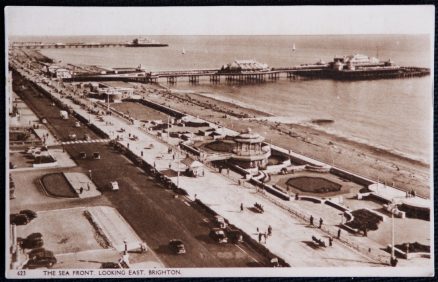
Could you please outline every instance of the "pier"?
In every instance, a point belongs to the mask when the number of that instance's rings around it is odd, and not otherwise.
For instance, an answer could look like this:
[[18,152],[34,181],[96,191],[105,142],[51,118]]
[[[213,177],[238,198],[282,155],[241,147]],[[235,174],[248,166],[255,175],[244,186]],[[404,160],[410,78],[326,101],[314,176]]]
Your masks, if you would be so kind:
[[54,43],[32,42],[14,42],[9,45],[9,49],[54,49],[77,48],[97,48],[120,47],[146,47],[144,48],[151,47],[167,47],[169,44],[157,43],[153,42],[149,43],[136,44],[119,42],[113,42],[103,43],[91,42],[87,43],[85,42],[63,43]]

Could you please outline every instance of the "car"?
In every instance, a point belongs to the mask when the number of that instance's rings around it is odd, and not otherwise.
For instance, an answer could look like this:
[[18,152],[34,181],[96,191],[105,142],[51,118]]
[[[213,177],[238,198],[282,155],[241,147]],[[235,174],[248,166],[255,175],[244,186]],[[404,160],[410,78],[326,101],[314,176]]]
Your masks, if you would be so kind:
[[225,220],[222,216],[216,215],[214,219],[215,224],[219,226],[221,228],[226,228],[227,226],[227,224]]
[[219,228],[214,228],[210,230],[210,234],[209,235],[215,242],[220,243],[227,243],[228,241],[228,239],[223,230]]
[[11,224],[20,225],[25,225],[30,222],[30,220],[26,215],[22,214],[11,214],[10,217],[10,222]]
[[103,263],[102,263],[100,268],[103,269],[118,269],[122,268],[120,264],[119,263],[111,262],[105,262]]
[[172,251],[177,254],[185,254],[186,252],[186,250],[184,244],[181,240],[177,239],[173,239],[169,241],[169,246]]
[[111,183],[110,181],[110,186],[111,190],[115,191],[119,190],[119,186],[117,181],[112,181]]
[[25,266],[23,268],[27,269],[44,268],[51,268],[57,261],[56,257],[52,256],[49,256],[45,257],[40,257],[33,259],[29,259]]
[[21,214],[22,214],[26,216],[29,220],[33,220],[33,219],[37,218],[37,213],[34,211],[27,209],[26,210],[22,210],[18,213]]
[[230,242],[235,243],[243,242],[243,237],[242,233],[238,230],[232,229],[227,229],[226,232],[228,238]]
[[29,259],[36,259],[44,257],[54,257],[54,255],[52,251],[46,250],[47,249],[40,247],[42,248],[36,248],[31,250],[28,254]]

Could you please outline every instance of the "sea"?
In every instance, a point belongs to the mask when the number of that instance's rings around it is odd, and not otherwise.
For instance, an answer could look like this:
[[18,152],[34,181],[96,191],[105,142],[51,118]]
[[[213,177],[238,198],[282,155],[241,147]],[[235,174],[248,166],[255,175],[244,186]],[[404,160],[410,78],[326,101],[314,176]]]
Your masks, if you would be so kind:
[[[193,92],[242,105],[267,112],[276,116],[286,117],[294,122],[315,127],[320,130],[430,164],[432,160],[433,81],[431,76],[418,78],[357,81],[309,80],[295,80],[281,79],[275,82],[245,85],[210,84],[207,80],[195,85],[180,81],[175,85],[168,85],[172,90]],[[141,65],[148,71],[197,69],[215,69],[239,59],[253,59],[273,67],[287,67],[301,64],[332,61],[334,56],[361,54],[385,60],[389,59],[401,66],[433,67],[433,58],[430,35],[321,35],[301,36],[147,36],[159,42],[168,43],[170,47],[158,48],[97,48],[47,49],[41,50],[44,55],[65,63],[97,65],[107,67],[135,67]],[[126,42],[140,36],[84,36],[82,37],[18,37],[9,39],[16,41],[66,42]],[[310,121],[314,119],[334,119],[332,124],[316,125]]]

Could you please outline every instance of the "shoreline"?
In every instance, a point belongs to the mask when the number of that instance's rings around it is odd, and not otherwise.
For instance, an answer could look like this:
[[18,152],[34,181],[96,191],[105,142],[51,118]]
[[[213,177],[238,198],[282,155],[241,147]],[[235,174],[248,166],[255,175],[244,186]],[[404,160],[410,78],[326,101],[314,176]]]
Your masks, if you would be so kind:
[[431,176],[430,165],[423,161],[414,159],[408,156],[369,144],[327,132],[300,122],[294,123],[283,123],[265,120],[273,117],[264,112],[255,109],[243,107],[241,105],[192,91],[173,91],[168,87],[160,85],[143,85],[155,94],[146,93],[148,98],[191,115],[198,116],[237,131],[245,129],[249,127],[263,136],[266,141],[287,149],[294,151],[340,168],[345,169],[383,183],[391,184],[401,190],[406,191],[416,189],[419,195],[430,199]]
[[219,101],[226,104],[240,107],[254,112],[257,117],[249,118],[254,120],[287,125],[301,126],[306,128],[310,128],[316,131],[332,136],[337,139],[347,142],[353,143],[359,146],[362,146],[377,153],[382,153],[390,155],[394,157],[406,160],[422,166],[426,168],[430,168],[430,164],[425,160],[420,157],[417,157],[403,152],[396,149],[389,148],[382,145],[376,144],[369,141],[353,137],[346,136],[338,132],[320,127],[309,123],[309,120],[298,120],[291,117],[283,117],[259,109],[255,106],[244,103],[230,98],[218,97],[213,97],[213,94],[191,91],[192,90],[184,91],[175,91],[162,85],[159,85],[173,93],[171,94],[186,94],[197,95],[208,98],[215,101]]

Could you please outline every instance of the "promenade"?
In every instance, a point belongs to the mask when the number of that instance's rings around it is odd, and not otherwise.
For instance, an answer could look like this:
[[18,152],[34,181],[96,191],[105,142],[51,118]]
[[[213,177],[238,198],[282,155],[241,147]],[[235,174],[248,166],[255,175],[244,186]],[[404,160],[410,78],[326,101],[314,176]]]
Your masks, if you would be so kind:
[[[332,247],[322,248],[315,247],[312,242],[312,236],[323,239],[328,245],[328,240],[325,233],[316,228],[311,227],[294,217],[288,212],[257,192],[247,184],[242,186],[212,170],[205,168],[205,177],[191,178],[185,176],[173,177],[172,181],[188,192],[190,200],[197,198],[217,213],[225,217],[230,222],[258,240],[257,227],[261,233],[266,231],[270,224],[273,229],[272,236],[268,237],[265,244],[271,251],[284,259],[292,266],[304,267],[313,266],[383,266],[358,252],[335,241]],[[112,138],[118,136],[122,138],[121,144],[150,164],[154,164],[158,170],[168,170],[170,162],[172,168],[179,166],[178,162],[183,156],[179,155],[175,163],[171,154],[167,154],[169,147],[164,141],[159,141],[156,136],[152,136],[141,129],[114,115],[104,117],[103,121],[97,120],[95,116],[91,116],[91,122],[106,133]],[[69,105],[79,114],[85,117],[89,116],[88,112],[80,106],[73,103],[69,100],[62,98],[63,102]],[[261,214],[253,213],[249,208],[256,202],[262,204],[265,208],[265,213]],[[241,202],[245,207],[244,212],[239,212]],[[129,136],[137,136],[138,140],[131,140]],[[52,95],[61,97],[52,90]],[[121,128],[125,128],[125,132],[118,132]],[[149,148],[150,143],[155,146]]]

